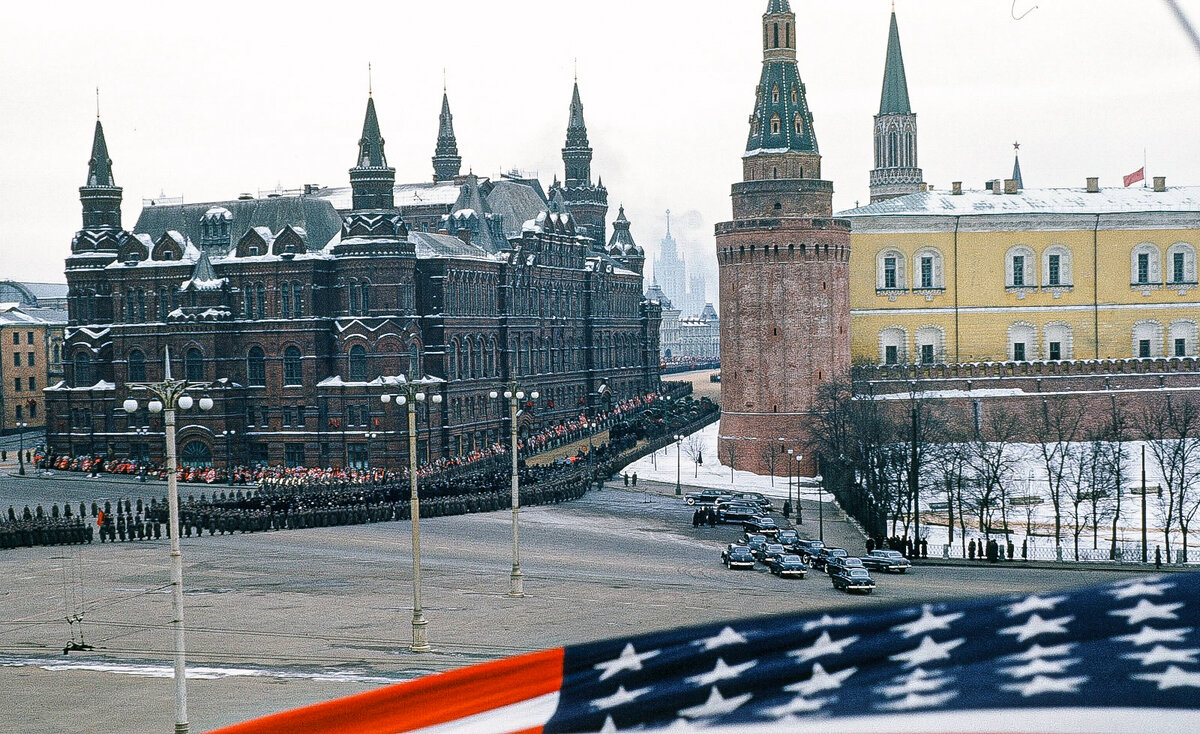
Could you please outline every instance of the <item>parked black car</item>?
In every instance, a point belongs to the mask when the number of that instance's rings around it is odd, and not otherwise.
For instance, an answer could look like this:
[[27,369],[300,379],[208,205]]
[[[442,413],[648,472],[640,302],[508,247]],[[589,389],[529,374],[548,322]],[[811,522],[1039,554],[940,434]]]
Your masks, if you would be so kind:
[[685,500],[688,505],[697,505],[714,504],[722,500],[727,501],[731,498],[729,493],[721,490],[704,490],[698,493],[688,493]]
[[749,550],[748,546],[742,543],[738,543],[730,543],[721,553],[722,563],[727,562],[729,555],[734,549],[743,548]]
[[900,552],[891,550],[874,550],[862,558],[863,565],[868,569],[896,573],[904,573],[911,567],[911,563]]
[[780,529],[776,537],[777,542],[778,542],[793,550],[793,552],[798,552],[793,548],[799,541],[798,535],[795,530],[789,529]]
[[857,557],[843,556],[835,556],[828,559],[825,569],[826,573],[830,575],[836,572],[846,570],[852,568],[863,568],[864,564],[863,560]]
[[785,549],[781,545],[774,543],[768,543],[752,551],[755,556],[760,562],[767,563],[772,556],[781,556],[786,554]]
[[770,540],[764,535],[748,532],[744,537],[745,544],[753,551],[756,548],[766,545]]
[[768,536],[777,536],[780,530],[773,518],[760,515],[756,515],[743,521],[743,526],[747,533],[756,533]]
[[794,554],[784,554],[786,555],[775,556],[770,559],[767,564],[772,573],[783,578],[805,578],[807,571],[807,566],[799,556]]
[[838,571],[831,575],[831,579],[834,589],[869,594],[875,587],[875,582],[870,576],[866,569],[857,567]]
[[755,559],[749,548],[742,546],[735,546],[728,550],[728,554],[723,560],[728,569],[753,569],[755,564]]
[[807,561],[811,563],[813,559],[820,551],[824,547],[824,543],[820,540],[808,539],[804,539],[794,544],[794,548],[799,555]]
[[743,522],[757,515],[761,512],[757,506],[746,504],[728,504],[717,506],[717,512],[719,521],[726,523],[734,523]]
[[810,556],[810,562],[814,568],[821,570],[825,570],[827,563],[831,558],[848,556],[848,552],[844,549],[828,547],[822,547],[816,554]]
[[760,493],[754,492],[736,492],[732,494],[731,502],[757,505],[761,507],[763,511],[769,511],[773,508],[770,500]]

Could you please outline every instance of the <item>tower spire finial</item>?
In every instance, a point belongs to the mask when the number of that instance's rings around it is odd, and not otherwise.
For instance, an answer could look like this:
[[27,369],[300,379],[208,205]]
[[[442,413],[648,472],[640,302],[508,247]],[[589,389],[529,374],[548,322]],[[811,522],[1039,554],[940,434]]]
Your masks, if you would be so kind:
[[372,64],[369,60],[368,65],[368,91],[369,97],[373,95],[373,83]]
[[95,89],[96,101],[96,117],[98,121],[100,118],[100,91],[98,85]]
[[446,67],[443,67],[443,87],[444,95],[448,91],[447,86],[447,74]]
[[666,231],[667,237],[670,237],[670,222],[671,210],[667,208],[666,213]]

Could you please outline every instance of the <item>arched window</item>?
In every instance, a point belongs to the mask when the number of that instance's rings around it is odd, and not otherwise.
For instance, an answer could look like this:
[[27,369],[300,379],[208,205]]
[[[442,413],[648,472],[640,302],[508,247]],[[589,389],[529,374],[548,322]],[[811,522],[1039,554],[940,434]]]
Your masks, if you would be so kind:
[[302,385],[302,367],[300,349],[294,346],[289,346],[284,350],[283,363],[283,384],[287,386]]
[[357,282],[351,282],[348,288],[348,311],[350,315],[359,315],[361,304],[359,289]]
[[460,377],[459,370],[459,352],[458,354],[459,345],[457,339],[453,339],[450,343],[448,352],[449,362],[449,372],[451,379],[457,379]]
[[159,320],[164,322],[167,320],[169,311],[169,302],[167,292],[165,288],[159,288],[157,294]]
[[360,345],[353,345],[349,351],[349,381],[354,382],[365,382],[367,378],[367,357],[365,348]]
[[292,314],[292,298],[291,283],[286,282],[281,285],[281,309],[283,318],[291,318]]
[[370,311],[370,283],[364,280],[360,285],[360,299],[361,297],[360,312],[361,315],[368,315]]
[[293,313],[295,318],[303,318],[305,313],[304,302],[304,291],[302,283],[296,282],[292,284],[293,300]]
[[200,350],[196,348],[192,348],[187,351],[185,358],[185,371],[186,379],[190,382],[203,382],[205,379],[205,368],[203,356]]
[[795,133],[799,136],[804,134],[804,121],[803,116],[799,113],[797,113],[794,118],[794,129]]
[[423,373],[421,361],[420,348],[417,342],[413,342],[409,348],[409,377],[418,378],[422,377]]
[[880,363],[886,365],[902,364],[907,362],[907,348],[908,342],[907,333],[902,327],[891,327],[881,331],[879,337]]
[[772,115],[770,122],[770,130],[772,135],[776,135],[780,134],[781,128],[781,121],[779,116],[777,113]]
[[95,382],[91,378],[91,355],[83,351],[78,351],[74,357],[74,386],[79,387],[89,387]]
[[899,290],[906,289],[905,256],[897,250],[885,250],[880,252],[877,258],[877,290]]
[[137,321],[143,324],[146,320],[146,292],[142,289],[138,289],[136,294],[137,302]]
[[1159,322],[1150,320],[1136,322],[1133,328],[1133,356],[1137,358],[1157,358],[1163,356],[1163,328]]
[[780,91],[778,85],[773,85],[772,89],[771,98],[772,103],[775,104],[779,103],[780,99]]
[[1189,243],[1180,242],[1172,245],[1167,252],[1168,283],[1172,285],[1193,285],[1197,283],[1197,274],[1196,251]]
[[266,297],[266,289],[264,284],[258,283],[256,290],[256,297],[258,314],[259,318],[267,318]]
[[497,343],[494,337],[489,340],[486,358],[486,374],[490,376],[495,376],[499,374],[497,355]]
[[199,468],[211,466],[212,460],[211,450],[204,442],[197,440],[193,440],[184,445],[180,453],[180,463],[185,467]]
[[917,355],[921,364],[933,364],[945,362],[944,352],[945,336],[943,329],[937,326],[928,325],[917,329],[914,335],[916,345]]
[[125,323],[133,323],[135,320],[135,308],[134,293],[133,289],[128,289],[125,296]]
[[1026,322],[1019,322],[1010,326],[1008,333],[1008,357],[1010,361],[1029,361],[1037,359],[1037,329],[1033,324]]
[[127,374],[127,380],[131,382],[142,382],[146,381],[146,367],[144,354],[139,350],[134,349],[130,352],[128,357]]
[[483,353],[483,341],[481,337],[477,336],[474,341],[473,368],[474,374],[480,377],[485,377]]
[[1067,247],[1060,245],[1052,245],[1044,250],[1042,260],[1042,286],[1047,287],[1069,287],[1073,285],[1072,262],[1072,253]]
[[1196,321],[1188,319],[1174,320],[1170,325],[1169,347],[1171,357],[1195,357],[1197,353],[1198,334]]
[[247,385],[254,387],[261,387],[266,385],[265,370],[265,358],[263,350],[258,347],[252,347],[249,351],[247,357]]
[[1035,256],[1031,248],[1023,245],[1011,247],[1006,254],[1006,286],[1012,288],[1033,288],[1037,286]]
[[773,48],[779,48],[780,44],[779,24],[774,22],[773,27]]
[[247,319],[252,320],[257,319],[256,300],[256,287],[252,284],[248,284],[244,290],[244,312]]
[[944,289],[943,259],[940,251],[931,246],[918,250],[914,257],[914,289]]
[[463,341],[460,347],[460,378],[468,379],[471,377],[470,370],[471,363],[470,358],[470,340],[467,336]]
[[1154,285],[1162,283],[1162,277],[1160,257],[1160,252],[1156,246],[1150,243],[1142,243],[1135,247],[1131,254],[1131,285]]
[[1043,339],[1044,343],[1043,352],[1044,358],[1051,361],[1068,360],[1073,359],[1073,335],[1070,325],[1063,322],[1052,322],[1045,325],[1043,329]]

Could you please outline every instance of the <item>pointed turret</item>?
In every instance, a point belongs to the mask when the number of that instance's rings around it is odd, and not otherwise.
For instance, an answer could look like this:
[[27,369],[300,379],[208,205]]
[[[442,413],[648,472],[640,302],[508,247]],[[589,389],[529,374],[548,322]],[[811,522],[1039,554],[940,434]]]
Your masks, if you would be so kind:
[[907,115],[912,113],[909,97],[896,15],[893,10],[891,16],[884,77],[879,115],[889,115],[894,114]]
[[875,118],[874,142],[875,152],[875,166],[870,175],[871,203],[923,191],[923,173],[918,164],[916,115],[912,112],[895,10],[891,14],[879,113]]
[[643,249],[635,243],[631,231],[631,223],[626,216],[622,205],[617,218],[613,223],[613,233],[608,245],[608,251],[610,256],[625,264],[632,270],[641,274],[645,260]]
[[86,260],[100,264],[113,257],[128,236],[121,228],[122,187],[116,186],[112,171],[112,166],[101,121],[97,118],[94,130],[94,136],[86,183],[79,190],[82,209],[82,228],[76,235],[72,244],[73,254]]
[[581,100],[578,82],[575,81],[570,109],[566,143],[566,148],[587,148],[589,144],[583,107]]
[[1014,154],[1014,164],[1012,176],[1012,180],[1015,180],[1018,189],[1024,189],[1019,157],[1019,146],[1015,145],[1014,147],[1018,149]]
[[393,209],[393,190],[395,178],[395,170],[388,167],[384,151],[384,141],[382,137],[373,99],[369,97],[366,110],[356,167],[350,169],[353,206],[354,210]]
[[589,142],[578,82],[573,87],[565,145],[562,151],[565,170],[564,183],[552,185],[551,194],[557,189],[561,191],[563,200],[570,210],[575,220],[579,233],[592,239],[594,248],[603,252],[606,239],[607,192],[602,183],[594,185],[591,178],[591,167],[593,152]]
[[566,187],[591,186],[590,166],[592,159],[592,151],[589,144],[578,82],[575,82],[570,108],[566,142],[562,151],[566,172]]
[[460,175],[462,159],[458,152],[455,133],[453,126],[453,117],[451,113],[447,94],[444,90],[441,112],[439,118],[439,129],[435,154],[432,160],[434,169],[434,182],[453,180]]
[[94,138],[91,157],[89,161],[89,166],[86,187],[116,187],[112,171],[112,162],[109,156],[101,120],[97,119],[94,132]]

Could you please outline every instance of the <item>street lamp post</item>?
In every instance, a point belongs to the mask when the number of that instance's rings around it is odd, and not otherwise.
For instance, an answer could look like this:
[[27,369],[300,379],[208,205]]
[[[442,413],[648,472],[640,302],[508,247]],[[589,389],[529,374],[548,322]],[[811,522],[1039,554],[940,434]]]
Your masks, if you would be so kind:
[[[794,449],[789,448],[785,450],[788,457],[787,461],[788,467],[787,502],[787,507],[791,508],[796,506],[792,504],[792,459],[795,452]],[[785,519],[787,519],[787,515],[785,512]]]
[[800,463],[804,456],[798,452],[795,456],[796,466],[796,494],[794,508],[797,522],[801,524],[803,523],[802,512],[799,494],[799,481]]
[[[509,402],[510,413],[511,467],[512,542],[513,558],[508,596],[515,598],[523,597],[523,576],[520,566],[519,539],[519,510],[520,506],[518,460],[518,403],[526,397],[525,390],[514,381],[508,383],[503,392],[491,391],[490,396],[493,400],[502,397]],[[530,399],[537,400],[541,395],[535,390],[527,394]]]
[[24,462],[24,458],[23,439],[24,429],[28,426],[28,422],[17,422],[15,425],[18,431],[20,445],[18,454],[19,464],[19,475],[23,476],[26,474]]
[[819,540],[823,541],[823,483],[824,479],[822,475],[818,474],[814,478],[818,485],[819,493],[819,502],[818,506],[819,514]]
[[684,437],[682,434],[677,434],[673,436],[677,444],[677,472],[676,495],[681,495],[681,450],[682,446],[681,442]]
[[231,487],[234,483],[233,458],[232,446],[237,432],[235,428],[222,431],[222,436],[225,442],[227,453],[227,464],[226,468],[227,482]]
[[[399,392],[382,394],[380,400],[386,405],[394,400],[397,405],[407,405],[409,452],[410,508],[412,530],[413,584],[413,607],[412,630],[413,640],[410,651],[421,653],[431,651],[426,632],[427,621],[424,619],[421,598],[420,543],[419,526],[419,502],[417,476],[416,404],[427,400],[425,388],[435,386],[441,380],[408,380],[403,374],[395,378],[384,378],[385,383],[396,388]],[[434,393],[430,400],[436,405],[443,401],[440,393]]]
[[[169,348],[164,351],[164,379],[160,382],[127,382],[129,388],[145,390],[151,394],[146,406],[150,413],[164,413],[170,544],[174,644],[175,718],[175,734],[186,734],[189,730],[187,711],[185,651],[185,632],[183,612],[182,559],[180,544],[179,500],[176,471],[176,410],[189,410],[196,403],[201,411],[211,410],[214,401],[206,395],[196,401],[187,393],[188,387],[200,387],[185,380],[176,380],[171,376]],[[139,402],[130,396],[122,404],[127,414],[133,414],[139,409]]]

